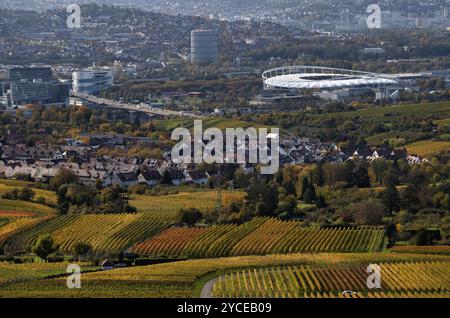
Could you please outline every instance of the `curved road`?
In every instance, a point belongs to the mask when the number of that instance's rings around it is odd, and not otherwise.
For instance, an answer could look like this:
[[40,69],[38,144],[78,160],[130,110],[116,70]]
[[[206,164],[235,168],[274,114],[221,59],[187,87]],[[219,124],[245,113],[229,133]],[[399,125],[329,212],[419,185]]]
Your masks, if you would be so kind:
[[201,291],[200,298],[213,298],[212,294],[213,286],[215,283],[220,277],[218,277],[208,281],[204,286]]

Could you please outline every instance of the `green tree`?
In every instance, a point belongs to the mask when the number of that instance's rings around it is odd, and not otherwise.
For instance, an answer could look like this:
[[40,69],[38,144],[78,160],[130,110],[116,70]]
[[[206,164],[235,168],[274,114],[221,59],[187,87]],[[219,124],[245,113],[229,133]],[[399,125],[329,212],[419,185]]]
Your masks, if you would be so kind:
[[80,242],[74,245],[72,250],[73,252],[74,257],[79,260],[79,257],[87,255],[92,249],[92,246],[88,244]]
[[381,225],[385,210],[383,205],[379,201],[375,200],[369,200],[363,202],[353,203],[348,206],[348,209],[357,223],[360,225]]
[[317,166],[315,170],[313,175],[315,183],[320,187],[321,187],[324,185],[325,181],[325,175],[324,171],[323,164],[321,161]]
[[203,219],[203,215],[198,209],[192,208],[188,208],[190,209],[181,209],[178,214],[178,218],[180,222],[180,223],[184,223],[190,226],[192,226],[196,223]]
[[385,174],[388,167],[386,160],[380,158],[375,160],[372,163],[372,170],[375,176],[375,179],[379,186],[380,185],[382,184],[384,174]]
[[292,180],[288,180],[284,185],[285,190],[288,195],[292,195],[296,197],[297,197],[296,189],[294,184]]
[[19,191],[18,196],[18,200],[29,201],[31,201],[35,195],[35,193],[32,189],[28,188],[23,188]]
[[317,198],[314,184],[311,182],[305,192],[303,196],[303,201],[308,204],[311,204],[315,202]]
[[399,211],[400,207],[400,201],[399,194],[397,190],[395,185],[393,183],[389,183],[386,188],[381,194],[381,200],[384,205],[389,213],[390,214],[395,211],[395,212]]
[[60,169],[53,179],[52,179],[51,183],[55,189],[59,189],[62,185],[67,184],[77,184],[79,180],[78,179],[78,178],[71,170],[67,169]]
[[307,177],[304,177],[302,181],[301,193],[300,198],[302,200],[304,200],[304,197],[307,190],[308,189],[310,188],[309,181]]
[[58,250],[58,246],[55,243],[51,235],[45,235],[38,238],[38,239],[32,248],[32,252],[42,259],[47,260],[47,257]]
[[317,198],[316,203],[316,207],[320,209],[322,208],[326,208],[327,206],[327,204],[323,195],[320,194]]

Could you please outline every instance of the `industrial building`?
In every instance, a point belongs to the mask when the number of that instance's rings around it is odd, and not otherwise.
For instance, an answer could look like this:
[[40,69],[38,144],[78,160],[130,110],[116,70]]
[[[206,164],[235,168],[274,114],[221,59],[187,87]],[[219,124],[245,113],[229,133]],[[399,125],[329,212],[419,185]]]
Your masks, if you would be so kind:
[[46,106],[50,105],[61,106],[68,106],[70,91],[70,84],[66,81],[53,80],[53,73],[51,67],[36,67],[12,66],[3,71],[3,78],[0,84],[0,105],[7,109],[12,109],[25,104],[31,104],[36,103]]
[[193,30],[191,33],[191,63],[194,64],[201,65],[214,64],[218,63],[219,58],[218,37],[218,32],[215,30]]
[[72,88],[73,92],[78,93],[93,95],[97,95],[103,90],[107,89],[113,85],[113,76],[112,71],[108,68],[89,68],[73,72],[72,77]]

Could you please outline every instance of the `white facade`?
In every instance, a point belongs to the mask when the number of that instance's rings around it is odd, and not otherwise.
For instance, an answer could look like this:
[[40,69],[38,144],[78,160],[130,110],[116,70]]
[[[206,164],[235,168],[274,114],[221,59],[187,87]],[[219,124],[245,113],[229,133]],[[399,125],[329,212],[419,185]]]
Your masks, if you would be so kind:
[[99,69],[92,69],[87,69],[76,71],[72,74],[72,78],[73,82],[72,88],[75,93],[80,93],[96,95],[101,91],[107,89],[113,85],[113,76],[112,72],[109,68]]
[[263,73],[263,80],[265,89],[338,89],[364,87],[383,87],[398,84],[394,76],[390,76],[372,73],[354,71],[341,69],[311,66],[294,66],[290,67],[282,67],[270,70]]

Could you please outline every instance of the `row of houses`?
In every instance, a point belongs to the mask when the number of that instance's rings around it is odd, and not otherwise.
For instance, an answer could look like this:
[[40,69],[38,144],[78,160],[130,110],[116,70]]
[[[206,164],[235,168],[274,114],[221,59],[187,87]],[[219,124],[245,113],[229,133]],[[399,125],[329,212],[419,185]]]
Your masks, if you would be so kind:
[[354,158],[364,159],[369,161],[373,161],[377,159],[383,159],[392,161],[405,160],[410,164],[419,164],[427,160],[423,159],[417,156],[409,155],[406,148],[396,149],[393,148],[388,145],[384,145],[380,147],[375,149],[371,149],[370,147],[358,147],[348,159],[356,159]]
[[201,185],[207,185],[210,176],[207,173],[197,170],[182,169],[178,167],[167,167],[163,169],[145,165],[140,165],[130,171],[110,170],[99,170],[93,167],[86,167],[82,168],[76,164],[69,164],[63,163],[52,165],[45,162],[35,162],[30,164],[25,161],[9,161],[5,162],[0,159],[0,177],[9,179],[24,178],[40,182],[47,183],[62,169],[67,169],[72,171],[78,178],[81,183],[87,185],[95,185],[99,182],[104,186],[115,185],[119,185],[123,187],[129,187],[138,184],[146,184],[150,186],[154,186],[163,182],[169,183],[175,185],[187,184],[191,183]]
[[[203,185],[207,184],[210,176],[204,172],[199,170],[195,164],[175,164],[171,161],[170,152],[166,152],[164,159],[132,157],[115,157],[105,155],[101,156],[97,155],[97,148],[85,145],[66,144],[62,146],[40,145],[29,147],[23,144],[5,145],[1,146],[0,167],[0,177],[11,178],[24,177],[42,182],[48,182],[57,174],[60,169],[70,169],[84,185],[93,185],[99,182],[104,186],[115,184],[127,187],[137,184],[145,184],[153,186],[163,182],[178,185],[188,183]],[[341,150],[336,144],[329,142],[322,142],[318,139],[312,138],[286,137],[280,141],[280,165],[305,164],[320,162],[341,162],[358,158],[370,161],[381,158],[388,160],[396,160],[405,159],[411,164],[419,164],[423,161],[421,158],[409,155],[406,149],[394,149],[386,145],[375,149],[365,146],[352,149]],[[256,165],[245,164],[241,165],[246,173],[254,171]],[[248,147],[246,153],[248,158]]]
[[280,162],[283,164],[304,164],[322,162],[342,162],[355,159],[362,159],[370,161],[378,159],[383,159],[391,161],[405,160],[410,164],[419,164],[427,160],[408,154],[407,148],[395,149],[387,145],[375,148],[371,148],[367,146],[362,146],[345,150],[341,150],[335,143],[327,142],[322,142],[318,139],[314,138],[303,138],[291,137],[283,140],[280,145]]

